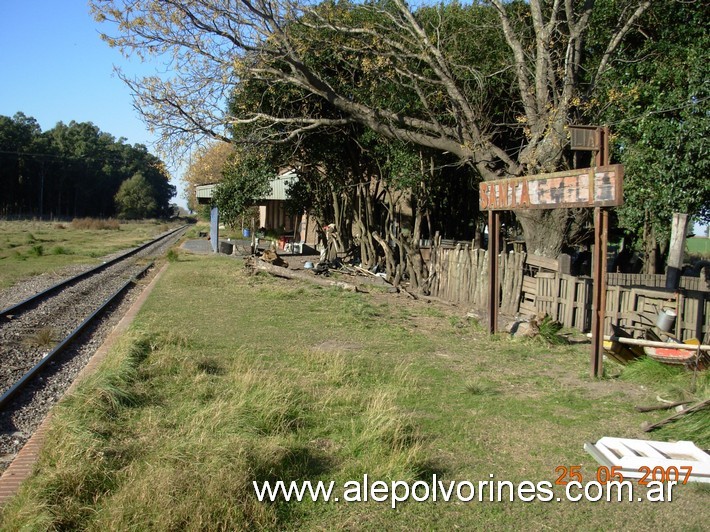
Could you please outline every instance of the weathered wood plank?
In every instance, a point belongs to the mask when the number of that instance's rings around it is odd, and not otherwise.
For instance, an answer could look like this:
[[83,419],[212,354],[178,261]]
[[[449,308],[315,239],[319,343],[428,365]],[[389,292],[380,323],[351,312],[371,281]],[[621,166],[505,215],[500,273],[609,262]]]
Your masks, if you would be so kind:
[[558,269],[559,265],[557,260],[551,258],[530,254],[528,254],[526,260],[527,264],[535,267],[542,268],[556,272]]

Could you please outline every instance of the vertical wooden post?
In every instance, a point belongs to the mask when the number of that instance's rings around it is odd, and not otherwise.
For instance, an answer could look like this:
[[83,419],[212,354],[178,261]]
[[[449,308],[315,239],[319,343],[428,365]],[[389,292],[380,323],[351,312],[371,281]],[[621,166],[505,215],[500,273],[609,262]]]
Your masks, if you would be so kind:
[[668,289],[677,289],[680,283],[688,220],[688,215],[683,213],[673,213],[671,237],[668,258],[668,264],[666,272],[666,280],[665,287]]
[[489,333],[494,335],[497,331],[498,325],[498,317],[500,302],[499,256],[500,250],[500,212],[495,210],[490,210],[488,214],[488,223],[489,237],[488,241],[489,283],[488,305],[489,309]]
[[695,337],[699,339],[701,344],[704,343],[705,339],[703,333],[704,318],[704,314],[706,306],[706,294],[703,292],[698,292],[697,306],[696,310],[695,321]]
[[608,166],[610,163],[610,153],[609,142],[610,130],[608,126],[600,128],[601,133],[600,154],[600,158],[599,165],[604,166]]

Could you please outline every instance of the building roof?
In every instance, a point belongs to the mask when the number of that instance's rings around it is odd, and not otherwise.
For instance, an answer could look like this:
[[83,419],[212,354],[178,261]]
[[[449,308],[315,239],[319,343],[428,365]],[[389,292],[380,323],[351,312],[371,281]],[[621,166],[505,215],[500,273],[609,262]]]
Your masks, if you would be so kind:
[[200,201],[203,200],[208,200],[212,198],[214,189],[216,185],[214,184],[210,184],[206,185],[196,185],[196,197],[199,203],[210,203],[207,201]]
[[[292,169],[277,176],[270,180],[271,193],[259,198],[258,201],[275,200],[284,200],[288,199],[287,189],[293,183],[298,181],[296,171]],[[199,204],[208,204],[213,197],[214,190],[218,184],[210,184],[206,185],[196,185],[196,197]]]
[[298,180],[295,170],[290,170],[270,180],[271,192],[272,193],[258,199],[263,200],[284,200],[288,199],[287,191],[290,185]]

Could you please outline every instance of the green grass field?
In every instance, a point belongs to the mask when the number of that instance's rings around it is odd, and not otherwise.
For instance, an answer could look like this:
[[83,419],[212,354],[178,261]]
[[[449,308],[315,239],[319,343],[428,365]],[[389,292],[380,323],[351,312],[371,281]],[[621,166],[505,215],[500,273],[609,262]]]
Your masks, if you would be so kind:
[[710,238],[704,237],[695,237],[686,239],[686,247],[690,255],[695,255],[705,257],[710,257]]
[[0,221],[0,289],[11,286],[20,280],[75,264],[99,264],[99,258],[111,253],[135,246],[150,239],[167,230],[170,226],[164,222],[154,221],[119,223],[113,220],[106,221],[96,220],[76,220],[72,222]]
[[[659,381],[655,367],[621,375],[621,367],[609,365],[607,379],[590,380],[588,346],[550,345],[538,340],[513,341],[504,335],[490,337],[459,308],[435,306],[384,293],[360,294],[245,273],[241,262],[223,257],[179,256],[169,267],[131,328],[97,373],[56,409],[36,473],[1,513],[2,530],[114,530],[365,529],[567,529],[702,530],[707,526],[708,488],[697,484],[676,487],[672,503],[555,502],[405,502],[392,509],[387,502],[258,502],[251,481],[335,480],[341,497],[347,480],[431,481],[432,474],[445,481],[530,480],[555,482],[558,467],[580,466],[584,480],[594,480],[598,465],[582,446],[603,436],[644,437],[640,423],[664,418],[668,413],[636,413],[633,405],[654,404],[659,393],[669,400],[689,395],[690,375],[673,372]],[[707,397],[710,378],[702,374],[695,387],[695,397]],[[675,438],[672,425],[658,436]]]

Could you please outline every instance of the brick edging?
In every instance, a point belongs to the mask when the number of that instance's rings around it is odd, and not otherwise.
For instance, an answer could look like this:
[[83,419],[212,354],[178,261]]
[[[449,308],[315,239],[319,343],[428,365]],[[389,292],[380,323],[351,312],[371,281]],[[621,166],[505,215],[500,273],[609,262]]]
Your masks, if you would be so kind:
[[[30,438],[20,450],[0,478],[0,506],[5,504],[19,489],[22,482],[29,477],[38,458],[40,449],[44,443],[51,418],[51,410]],[[85,365],[60,400],[73,391],[79,382],[94,372],[120,337],[125,333],[169,264],[165,264],[140,294],[136,300]]]

